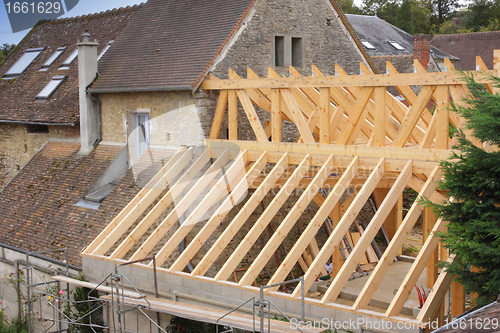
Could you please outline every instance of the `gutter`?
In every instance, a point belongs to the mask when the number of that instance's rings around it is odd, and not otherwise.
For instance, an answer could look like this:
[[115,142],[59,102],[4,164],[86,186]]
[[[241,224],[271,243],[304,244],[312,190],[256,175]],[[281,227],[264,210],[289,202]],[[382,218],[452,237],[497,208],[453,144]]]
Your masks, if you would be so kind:
[[37,122],[22,121],[4,120],[0,120],[0,123],[10,123],[19,124],[38,125],[57,126],[70,126],[74,127],[75,125],[75,123],[57,123]]
[[361,52],[364,56],[369,66],[374,74],[381,74],[373,61],[363,45],[357,34],[350,23],[347,19],[344,13],[341,8],[335,0],[328,0],[337,12],[341,20],[351,36]]
[[[66,263],[55,259],[38,254],[34,253],[31,253],[28,251],[18,248],[2,243],[0,243],[0,247],[1,247],[17,252],[24,254],[28,254],[28,252],[31,257],[33,257],[50,262],[54,264],[60,265],[65,267]],[[82,271],[82,268],[69,264],[68,263],[68,268],[78,271]]]
[[190,86],[176,86],[178,87],[174,87],[152,88],[130,88],[108,89],[101,89],[91,90],[87,89],[86,92],[89,93],[112,93],[133,92],[146,92],[167,91],[179,91],[186,90],[191,91],[192,87]]

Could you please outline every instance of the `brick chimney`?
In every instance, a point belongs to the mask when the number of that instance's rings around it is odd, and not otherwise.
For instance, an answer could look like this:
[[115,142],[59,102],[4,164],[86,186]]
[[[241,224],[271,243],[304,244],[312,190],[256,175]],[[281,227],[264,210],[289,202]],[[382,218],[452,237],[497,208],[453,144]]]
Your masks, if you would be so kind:
[[97,50],[99,45],[97,41],[91,42],[90,35],[87,30],[83,35],[83,41],[77,43],[78,51],[79,95],[80,117],[80,139],[81,143],[80,154],[87,155],[93,150],[94,146],[98,139],[99,135],[99,118],[98,105],[86,91],[87,86],[92,83],[97,74]]
[[427,69],[429,61],[430,53],[430,45],[431,39],[430,35],[426,34],[414,34],[414,44],[413,55],[414,59],[416,59],[421,63],[423,67]]

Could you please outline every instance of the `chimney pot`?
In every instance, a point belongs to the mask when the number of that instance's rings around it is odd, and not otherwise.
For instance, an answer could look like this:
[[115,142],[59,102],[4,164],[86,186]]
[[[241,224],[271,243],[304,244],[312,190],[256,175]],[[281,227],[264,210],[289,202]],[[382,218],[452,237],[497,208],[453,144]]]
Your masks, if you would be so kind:
[[83,34],[83,42],[89,42],[90,40],[90,34],[88,30],[84,30],[86,31]]

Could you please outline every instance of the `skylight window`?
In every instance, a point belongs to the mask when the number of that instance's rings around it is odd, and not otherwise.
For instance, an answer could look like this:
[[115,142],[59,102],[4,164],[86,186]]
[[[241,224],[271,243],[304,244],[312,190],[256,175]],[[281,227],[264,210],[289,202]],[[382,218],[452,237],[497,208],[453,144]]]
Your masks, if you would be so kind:
[[364,48],[371,49],[375,49],[375,45],[374,47],[370,42],[366,41],[362,41],[362,44],[366,47]]
[[8,79],[17,78],[21,76],[21,75],[30,65],[40,54],[45,48],[35,48],[31,49],[27,49],[24,53],[16,62],[5,74],[2,79]]
[[36,97],[36,100],[45,101],[50,97],[59,86],[66,78],[66,76],[54,76],[49,82],[40,92]]
[[392,46],[398,50],[403,51],[405,50],[405,48],[401,46],[398,42],[393,41],[389,41],[389,42]]
[[59,70],[68,69],[69,69],[69,66],[74,62],[78,55],[78,49],[75,49],[71,54],[63,63],[59,69]]
[[98,56],[97,60],[99,61],[100,59],[107,51],[114,42],[114,40],[110,40],[112,41],[109,41],[105,47]]
[[68,47],[59,47],[50,57],[42,66],[43,67],[39,70],[42,71],[47,71],[50,66],[56,61],[67,48]]

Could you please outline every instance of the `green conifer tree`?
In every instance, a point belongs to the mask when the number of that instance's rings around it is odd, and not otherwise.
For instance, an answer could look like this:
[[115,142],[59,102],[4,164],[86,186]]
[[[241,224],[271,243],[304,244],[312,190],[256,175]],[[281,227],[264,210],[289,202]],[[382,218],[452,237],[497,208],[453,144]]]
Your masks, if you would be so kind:
[[[461,151],[451,158],[457,161],[441,161],[445,178],[441,185],[442,189],[448,191],[448,195],[454,198],[454,202],[434,206],[448,224],[448,232],[441,234],[449,251],[457,256],[453,265],[446,265],[449,272],[457,276],[457,280],[463,285],[468,293],[477,293],[477,298],[472,301],[474,305],[481,306],[494,300],[500,294],[500,151],[489,152],[477,147],[461,133],[457,133],[461,141],[457,148]],[[500,95],[489,93],[482,84],[475,82],[472,76],[466,75],[465,79],[471,93],[467,100],[468,106],[454,109],[467,120],[466,128],[473,130],[473,136],[482,142],[500,146]],[[500,87],[500,77],[490,77],[496,87]],[[471,267],[479,268],[479,272],[475,272]]]

